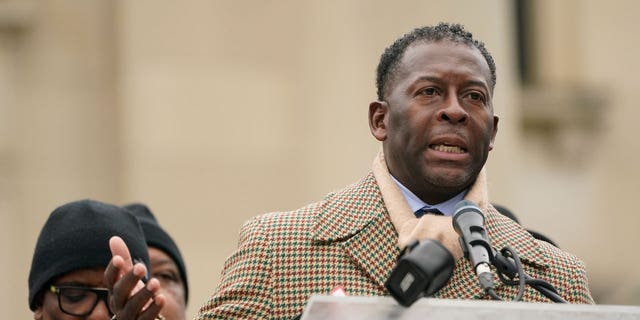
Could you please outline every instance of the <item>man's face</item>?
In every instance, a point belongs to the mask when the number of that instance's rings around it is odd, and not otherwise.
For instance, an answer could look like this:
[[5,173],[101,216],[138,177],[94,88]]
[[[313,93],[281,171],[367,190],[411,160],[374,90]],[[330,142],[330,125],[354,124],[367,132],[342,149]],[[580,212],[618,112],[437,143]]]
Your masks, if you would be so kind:
[[168,320],[184,320],[186,316],[185,293],[182,279],[178,268],[174,261],[165,252],[153,247],[149,247],[149,255],[151,266],[151,275],[159,280],[161,285],[158,293],[166,297],[165,304],[160,313]]
[[386,159],[391,174],[420,198],[430,204],[435,204],[446,200],[470,186],[483,166],[492,147],[497,130],[498,118],[493,114],[489,66],[479,51],[468,46],[447,41],[416,43],[406,49],[396,74],[388,85],[385,94],[386,101],[371,102],[369,115],[371,131],[378,140],[382,141]]
[[[76,320],[80,319],[93,320],[107,320],[111,318],[109,311],[104,301],[100,300],[91,314],[86,317],[79,317],[70,315],[63,312],[60,308],[58,302],[58,298],[56,294],[49,291],[46,287],[42,303],[34,312],[34,320]],[[103,280],[105,267],[80,269],[68,273],[54,280],[52,284],[56,286],[75,286],[93,288],[106,288]]]

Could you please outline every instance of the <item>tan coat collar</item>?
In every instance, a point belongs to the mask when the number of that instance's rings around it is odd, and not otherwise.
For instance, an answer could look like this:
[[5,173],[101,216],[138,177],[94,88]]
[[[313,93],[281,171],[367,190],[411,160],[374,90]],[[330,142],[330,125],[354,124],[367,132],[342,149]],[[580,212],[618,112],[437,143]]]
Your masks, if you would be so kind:
[[[491,205],[489,201],[486,174],[486,169],[483,167],[464,199],[475,202],[485,215],[485,226],[492,242],[492,246],[499,249],[511,244],[522,259],[539,266],[547,266],[549,262],[536,243],[535,239],[527,232],[507,218],[499,214]],[[411,235],[417,233],[413,230],[403,229],[405,222],[416,218],[398,187],[391,177],[382,150],[373,161],[373,173],[378,184],[391,221],[398,232],[398,246],[403,247],[412,240]]]
[[[397,186],[391,179],[382,152],[374,160],[373,171],[360,181],[338,192],[331,193],[315,206],[319,206],[310,233],[311,239],[321,242],[339,242],[346,252],[353,257],[355,262],[368,272],[377,283],[382,286],[389,272],[395,264],[395,259],[400,251],[398,230],[396,226],[401,224],[403,220],[414,216]],[[514,248],[524,262],[534,266],[544,268],[549,265],[548,257],[543,254],[535,239],[516,223],[498,213],[488,201],[485,170],[483,170],[465,198],[476,202],[485,214],[485,225],[493,247],[499,249],[508,245]]]

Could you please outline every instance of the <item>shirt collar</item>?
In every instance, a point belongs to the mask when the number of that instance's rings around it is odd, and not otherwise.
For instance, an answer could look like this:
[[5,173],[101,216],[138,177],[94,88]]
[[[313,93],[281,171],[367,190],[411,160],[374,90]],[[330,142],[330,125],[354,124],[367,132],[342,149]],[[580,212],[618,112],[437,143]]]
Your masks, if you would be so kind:
[[468,189],[466,189],[450,199],[440,203],[432,205],[425,202],[418,197],[401,183],[392,175],[390,176],[399,188],[411,209],[414,213],[423,208],[436,208],[446,216],[452,216],[454,212],[454,208],[457,203],[462,200],[468,191]]

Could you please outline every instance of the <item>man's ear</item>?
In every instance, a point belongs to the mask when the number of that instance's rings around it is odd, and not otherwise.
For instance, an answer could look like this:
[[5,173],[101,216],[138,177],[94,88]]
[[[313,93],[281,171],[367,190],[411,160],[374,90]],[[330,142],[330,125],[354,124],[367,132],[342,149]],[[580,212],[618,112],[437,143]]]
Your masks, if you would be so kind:
[[378,141],[382,141],[386,140],[387,136],[387,117],[389,108],[387,102],[383,101],[375,101],[370,103],[369,108],[369,115],[368,115],[370,130],[372,134]]
[[499,117],[494,115],[493,120],[493,130],[492,135],[489,146],[489,150],[493,150],[494,143],[498,128]]

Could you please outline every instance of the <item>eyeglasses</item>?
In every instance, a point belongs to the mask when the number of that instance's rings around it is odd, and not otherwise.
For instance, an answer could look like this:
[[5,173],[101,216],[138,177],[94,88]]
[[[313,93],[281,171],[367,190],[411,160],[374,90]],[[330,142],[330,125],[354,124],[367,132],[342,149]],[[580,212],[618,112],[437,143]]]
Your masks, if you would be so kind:
[[114,314],[110,309],[108,301],[108,290],[105,288],[92,288],[77,286],[57,286],[51,285],[49,290],[57,295],[59,308],[63,312],[70,315],[81,317],[87,316],[91,314],[97,305],[100,299],[104,301],[108,309],[110,314]]

